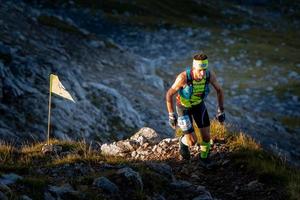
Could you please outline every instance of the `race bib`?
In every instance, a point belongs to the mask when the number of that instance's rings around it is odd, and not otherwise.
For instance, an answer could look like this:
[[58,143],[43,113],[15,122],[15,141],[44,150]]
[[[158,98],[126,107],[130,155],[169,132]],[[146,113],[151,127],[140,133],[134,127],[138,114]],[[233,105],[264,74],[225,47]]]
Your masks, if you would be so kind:
[[192,125],[190,119],[188,115],[186,115],[178,117],[178,125],[182,130],[183,131],[187,131],[192,128]]

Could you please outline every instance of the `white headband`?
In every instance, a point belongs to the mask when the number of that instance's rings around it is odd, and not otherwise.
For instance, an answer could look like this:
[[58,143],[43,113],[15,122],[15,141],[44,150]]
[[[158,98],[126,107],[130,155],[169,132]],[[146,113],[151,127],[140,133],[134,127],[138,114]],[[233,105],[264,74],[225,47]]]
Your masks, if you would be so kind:
[[208,60],[207,59],[205,60],[197,60],[193,59],[193,68],[195,68],[206,69],[208,66]]

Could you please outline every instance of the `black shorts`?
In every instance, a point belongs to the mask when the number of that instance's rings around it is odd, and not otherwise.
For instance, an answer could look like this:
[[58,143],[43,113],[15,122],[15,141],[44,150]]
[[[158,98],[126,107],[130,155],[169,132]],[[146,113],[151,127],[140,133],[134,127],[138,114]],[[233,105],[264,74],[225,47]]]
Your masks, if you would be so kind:
[[199,129],[200,128],[209,127],[210,125],[210,121],[208,113],[204,102],[201,102],[200,104],[190,107],[192,108],[187,108],[181,105],[176,104],[176,109],[178,116],[178,125],[182,130],[184,134],[186,134],[194,132],[194,129],[192,124],[193,120],[192,120],[193,118]]

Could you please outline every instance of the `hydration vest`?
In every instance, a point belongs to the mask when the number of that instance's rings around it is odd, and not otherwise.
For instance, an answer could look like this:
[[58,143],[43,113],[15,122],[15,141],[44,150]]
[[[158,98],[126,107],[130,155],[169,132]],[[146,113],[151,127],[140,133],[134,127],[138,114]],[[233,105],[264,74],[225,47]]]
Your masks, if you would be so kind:
[[187,76],[186,86],[180,89],[178,93],[177,99],[179,103],[186,107],[190,107],[194,105],[197,105],[203,101],[207,96],[210,91],[209,85],[210,75],[210,71],[206,69],[206,73],[204,77],[199,81],[193,80],[191,73],[191,69],[189,68],[187,69],[186,70],[186,78]]

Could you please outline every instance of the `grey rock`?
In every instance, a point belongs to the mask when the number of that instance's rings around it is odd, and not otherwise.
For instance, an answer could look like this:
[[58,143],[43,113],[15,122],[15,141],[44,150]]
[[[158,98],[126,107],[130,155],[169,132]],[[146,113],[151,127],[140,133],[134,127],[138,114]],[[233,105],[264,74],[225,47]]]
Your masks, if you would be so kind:
[[49,191],[52,193],[56,194],[58,196],[68,193],[72,193],[75,192],[75,191],[71,185],[69,184],[65,184],[61,186],[49,186]]
[[115,184],[105,177],[100,177],[96,179],[95,179],[93,183],[93,185],[104,190],[106,192],[111,194],[115,194],[119,193],[119,188]]
[[0,191],[0,199],[3,200],[8,200],[8,198],[5,194]]
[[269,86],[265,89],[270,92],[273,91],[273,87]]
[[33,200],[31,198],[26,195],[22,195],[20,198],[20,200]]
[[261,67],[263,63],[262,60],[257,60],[255,65],[257,66],[255,67]]
[[[6,72],[5,67],[1,59],[0,61],[0,76],[1,78],[5,77],[5,70]],[[1,82],[1,84],[2,84],[2,83]]]
[[164,163],[149,163],[146,165],[156,172],[162,175],[163,175],[169,179],[174,180],[175,180],[175,178],[172,171],[172,168],[168,165]]
[[7,185],[0,183],[0,191],[6,193],[10,193],[11,191],[11,190]]
[[190,183],[190,182],[182,180],[176,180],[178,181],[173,181],[170,185],[173,189],[180,190],[188,189],[194,186]]
[[299,97],[298,96],[294,96],[293,94],[292,99],[293,101],[298,102]]
[[136,142],[131,140],[124,140],[126,141],[121,141],[117,142],[117,146],[118,146],[123,149],[124,149],[124,152],[130,151],[130,152],[135,150],[137,147],[138,146]]
[[299,76],[297,72],[293,71],[291,71],[290,73],[289,71],[288,77],[290,78],[299,79]]
[[118,170],[117,173],[118,174],[126,178],[127,181],[131,183],[135,186],[137,190],[143,191],[143,184],[142,179],[139,173],[128,167],[124,167],[124,168]]
[[9,63],[12,61],[12,56],[11,51],[9,47],[10,46],[3,45],[5,44],[0,44],[0,59],[4,61],[4,63],[8,64]]
[[125,124],[126,124],[131,127],[140,126],[141,126],[145,123],[141,120],[139,113],[133,108],[131,104],[126,97],[120,94],[117,90],[102,84],[98,83],[90,83],[90,87],[91,86],[99,90],[100,90],[101,93],[106,93],[112,96],[116,101],[117,111],[120,118],[124,120]]
[[156,88],[162,91],[164,91],[164,84],[163,80],[159,77],[155,75],[145,75],[145,81],[149,84],[153,85]]
[[247,184],[247,189],[249,190],[253,190],[257,189],[262,188],[262,186],[263,184],[259,182],[257,181],[259,180],[255,180],[250,182]]
[[0,177],[0,184],[8,185],[13,184],[18,180],[20,180],[24,178],[16,174],[12,173],[9,174],[6,174],[2,175],[1,179]]
[[91,47],[96,48],[101,48],[105,47],[105,43],[103,41],[99,41],[93,40],[94,41],[90,41],[89,44]]
[[196,197],[192,200],[213,200],[213,198],[210,192],[207,190],[206,189],[204,186],[198,186],[196,190],[198,194],[197,193],[197,197]]
[[166,199],[163,195],[159,194],[154,195],[151,199],[154,200],[166,200]]
[[44,200],[56,200],[56,198],[52,196],[49,192],[45,192],[44,195]]
[[192,199],[195,200],[213,200],[214,198],[213,199],[211,195],[208,191],[208,193],[202,194]]

